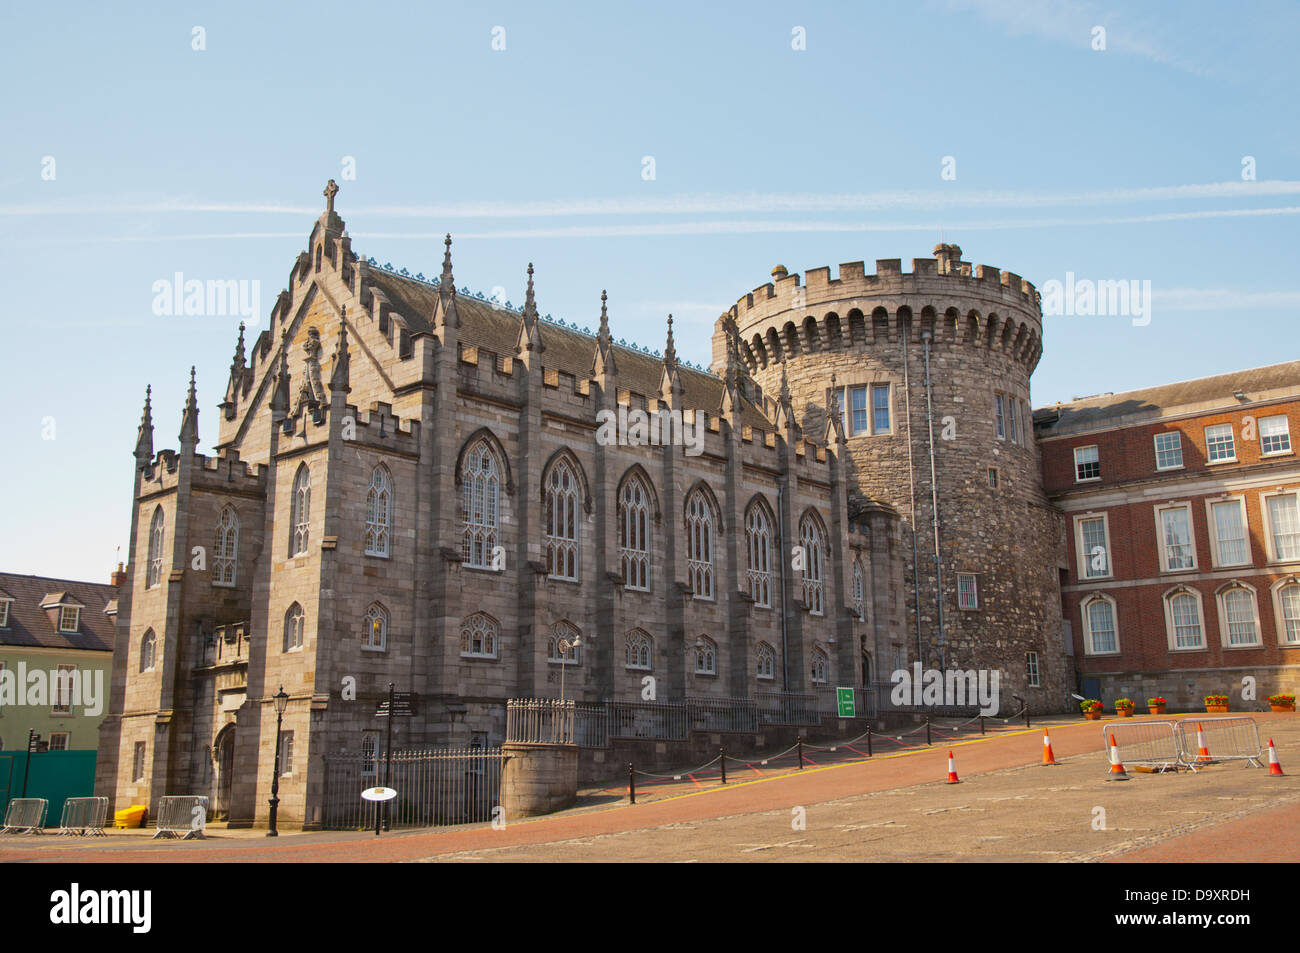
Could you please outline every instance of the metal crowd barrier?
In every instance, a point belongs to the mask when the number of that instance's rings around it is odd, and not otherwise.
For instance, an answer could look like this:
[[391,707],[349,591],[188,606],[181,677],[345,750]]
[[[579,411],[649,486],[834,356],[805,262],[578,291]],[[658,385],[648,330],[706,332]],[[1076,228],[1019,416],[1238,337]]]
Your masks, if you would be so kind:
[[1178,722],[1177,732],[1179,757],[1183,764],[1194,770],[1205,762],[1199,760],[1198,731],[1203,731],[1211,763],[1235,760],[1245,761],[1257,767],[1263,767],[1261,759],[1263,755],[1257,724],[1252,718],[1231,716],[1198,720],[1187,719]]
[[160,799],[156,832],[153,838],[205,839],[203,830],[206,823],[209,798],[205,796],[165,796]]
[[1144,764],[1157,767],[1161,770],[1175,769],[1181,762],[1177,731],[1177,723],[1172,721],[1147,721],[1133,722],[1120,720],[1109,724],[1103,730],[1104,752],[1109,760],[1109,737],[1114,736],[1121,764]]
[[40,798],[16,798],[9,801],[0,833],[17,833],[38,834],[42,833],[48,810],[48,800]]
[[104,829],[107,823],[108,797],[66,798],[63,807],[58,834],[63,835],[88,836],[106,836]]

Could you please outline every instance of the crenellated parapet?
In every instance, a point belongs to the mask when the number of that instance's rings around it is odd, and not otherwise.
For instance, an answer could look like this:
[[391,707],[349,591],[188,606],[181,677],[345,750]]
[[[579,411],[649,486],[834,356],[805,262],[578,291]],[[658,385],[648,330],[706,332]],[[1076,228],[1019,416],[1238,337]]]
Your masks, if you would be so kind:
[[384,402],[374,402],[364,413],[350,405],[346,406],[342,426],[345,445],[354,445],[373,450],[418,456],[419,450],[420,420],[402,419],[394,414],[391,404]]
[[[240,459],[238,451],[225,448],[218,456],[212,456],[196,452],[189,456],[189,474],[192,488],[244,495],[264,496],[267,479],[267,466],[261,463],[252,465]],[[175,491],[179,484],[183,454],[173,449],[160,449],[141,471],[140,498],[147,498]]]
[[938,245],[935,258],[913,259],[911,272],[903,272],[900,259],[877,259],[875,274],[867,274],[863,261],[840,264],[838,276],[832,279],[829,266],[809,270],[802,278],[780,266],[773,270],[774,280],[745,295],[716,323],[713,346],[713,369],[718,370],[726,364],[727,324],[733,326],[738,353],[752,373],[802,355],[895,345],[910,328],[909,343],[918,344],[927,330],[933,342],[1000,350],[1033,371],[1042,352],[1042,315],[1038,289],[1014,272],[960,261],[961,249],[954,245]]
[[193,485],[214,489],[227,489],[244,493],[252,492],[262,495],[266,485],[266,466],[260,463],[251,465],[241,459],[238,451],[229,447],[216,456],[194,454]]

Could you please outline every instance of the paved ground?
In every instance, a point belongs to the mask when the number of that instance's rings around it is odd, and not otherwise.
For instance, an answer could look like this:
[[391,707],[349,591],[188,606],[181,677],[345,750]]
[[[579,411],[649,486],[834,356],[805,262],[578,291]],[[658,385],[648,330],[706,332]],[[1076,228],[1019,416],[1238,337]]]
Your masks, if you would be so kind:
[[1283,764],[1298,774],[1278,779],[1238,763],[1216,765],[1194,774],[1132,774],[1131,781],[1107,782],[1101,732],[1095,723],[1056,724],[1050,729],[1059,767],[1041,767],[1042,732],[1039,727],[953,743],[962,784],[945,785],[947,747],[900,750],[864,761],[766,775],[722,785],[685,782],[653,793],[657,799],[631,806],[613,790],[600,802],[549,817],[509,823],[504,831],[481,826],[436,832],[292,834],[270,842],[259,832],[211,832],[208,841],[183,843],[146,841],[139,833],[91,843],[52,837],[0,841],[0,861],[373,861],[424,860],[459,862],[542,861],[1101,861],[1300,860],[1300,721],[1293,715],[1257,715],[1262,737],[1275,737]]

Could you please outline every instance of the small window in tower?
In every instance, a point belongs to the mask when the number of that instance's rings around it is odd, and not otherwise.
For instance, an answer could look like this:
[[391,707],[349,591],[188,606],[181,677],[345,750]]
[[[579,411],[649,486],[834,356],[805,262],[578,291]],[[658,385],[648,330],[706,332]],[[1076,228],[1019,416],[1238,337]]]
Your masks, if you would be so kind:
[[999,472],[997,467],[988,467],[988,484],[990,488],[996,489],[999,485]]
[[958,609],[975,610],[979,608],[977,580],[976,574],[970,573],[957,573],[958,589]]
[[863,386],[850,388],[850,411],[851,434],[858,434],[869,433],[867,402],[867,388]]
[[872,399],[873,433],[878,434],[889,433],[891,429],[890,384],[873,384],[871,388]]

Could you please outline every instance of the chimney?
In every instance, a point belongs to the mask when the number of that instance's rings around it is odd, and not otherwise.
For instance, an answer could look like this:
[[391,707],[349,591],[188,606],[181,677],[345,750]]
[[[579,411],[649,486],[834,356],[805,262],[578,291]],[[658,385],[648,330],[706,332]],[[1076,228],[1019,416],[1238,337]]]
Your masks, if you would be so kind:
[[114,587],[119,588],[126,582],[126,575],[123,563],[119,562],[116,570],[110,575],[110,584]]
[[962,250],[959,245],[942,243],[935,246],[934,251],[938,264],[937,269],[940,274],[960,274],[960,267]]

